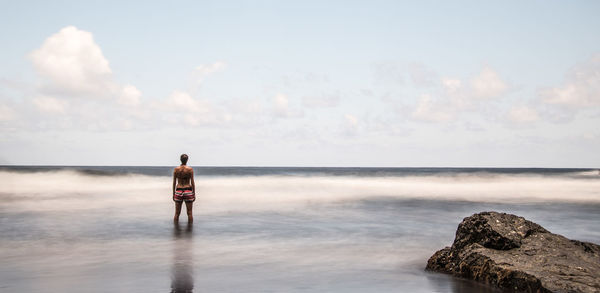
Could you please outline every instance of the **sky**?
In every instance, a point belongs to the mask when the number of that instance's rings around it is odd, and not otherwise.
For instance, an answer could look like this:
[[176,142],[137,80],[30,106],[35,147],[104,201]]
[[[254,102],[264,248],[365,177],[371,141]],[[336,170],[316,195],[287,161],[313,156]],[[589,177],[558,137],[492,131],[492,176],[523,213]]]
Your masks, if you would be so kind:
[[484,167],[600,167],[600,1],[252,1],[3,1],[0,19],[0,165],[177,165],[180,153],[189,153],[191,166]]

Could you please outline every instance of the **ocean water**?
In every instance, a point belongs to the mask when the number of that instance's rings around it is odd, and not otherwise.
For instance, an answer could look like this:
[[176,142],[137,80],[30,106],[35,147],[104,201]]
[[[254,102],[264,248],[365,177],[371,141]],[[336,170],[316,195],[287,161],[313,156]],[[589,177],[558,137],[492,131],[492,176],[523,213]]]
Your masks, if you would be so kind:
[[492,210],[517,214],[540,224],[551,231],[572,239],[600,243],[600,175],[597,170],[567,169],[371,168],[264,168],[242,167],[195,167],[197,196],[194,206],[194,224],[188,226],[184,211],[177,226],[172,221],[174,205],[171,199],[171,167],[80,167],[6,166],[0,169],[0,292],[496,292],[475,283],[424,270],[428,258],[436,251],[452,243],[457,226],[463,218],[478,212]]

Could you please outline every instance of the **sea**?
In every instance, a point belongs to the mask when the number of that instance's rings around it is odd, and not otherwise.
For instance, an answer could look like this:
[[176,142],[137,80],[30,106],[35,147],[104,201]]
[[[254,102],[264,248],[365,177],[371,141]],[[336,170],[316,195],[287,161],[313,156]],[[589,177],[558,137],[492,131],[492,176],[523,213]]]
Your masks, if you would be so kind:
[[132,166],[0,166],[0,292],[498,292],[494,289],[466,280],[424,270],[428,258],[438,250],[451,245],[458,224],[466,217],[482,211],[496,211],[516,214],[541,225],[552,232],[583,241],[600,243],[600,172],[595,169],[497,168],[345,168],[253,167],[194,167],[197,200],[193,203],[194,223],[188,224],[184,208],[178,224],[173,222],[174,205],[171,192],[173,166],[142,167]]

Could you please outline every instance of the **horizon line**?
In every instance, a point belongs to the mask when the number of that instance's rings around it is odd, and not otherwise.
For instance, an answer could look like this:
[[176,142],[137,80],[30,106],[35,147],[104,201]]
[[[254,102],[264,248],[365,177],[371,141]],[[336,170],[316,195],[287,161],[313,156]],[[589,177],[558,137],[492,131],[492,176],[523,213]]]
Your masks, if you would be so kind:
[[[536,167],[529,166],[525,167],[507,166],[500,167],[496,166],[330,166],[315,166],[271,165],[193,165],[187,165],[191,167],[206,168],[355,168],[374,169],[378,168],[401,169],[403,168],[408,169],[424,168],[441,169],[516,169],[593,169],[600,170],[600,167],[546,167],[534,166]],[[37,164],[0,164],[0,168],[3,167],[172,167],[178,165],[69,165],[47,164],[35,165]]]

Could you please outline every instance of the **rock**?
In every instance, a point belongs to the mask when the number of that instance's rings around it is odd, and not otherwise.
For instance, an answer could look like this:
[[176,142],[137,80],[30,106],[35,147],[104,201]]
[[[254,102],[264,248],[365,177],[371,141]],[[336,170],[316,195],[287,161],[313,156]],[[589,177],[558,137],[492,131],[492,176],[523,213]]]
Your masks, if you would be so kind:
[[493,212],[483,212],[466,218],[459,224],[453,245],[436,252],[428,261],[427,270],[447,273],[481,282],[504,289],[521,292],[600,292],[600,245],[568,239],[560,235],[551,233],[537,224],[515,215]]

